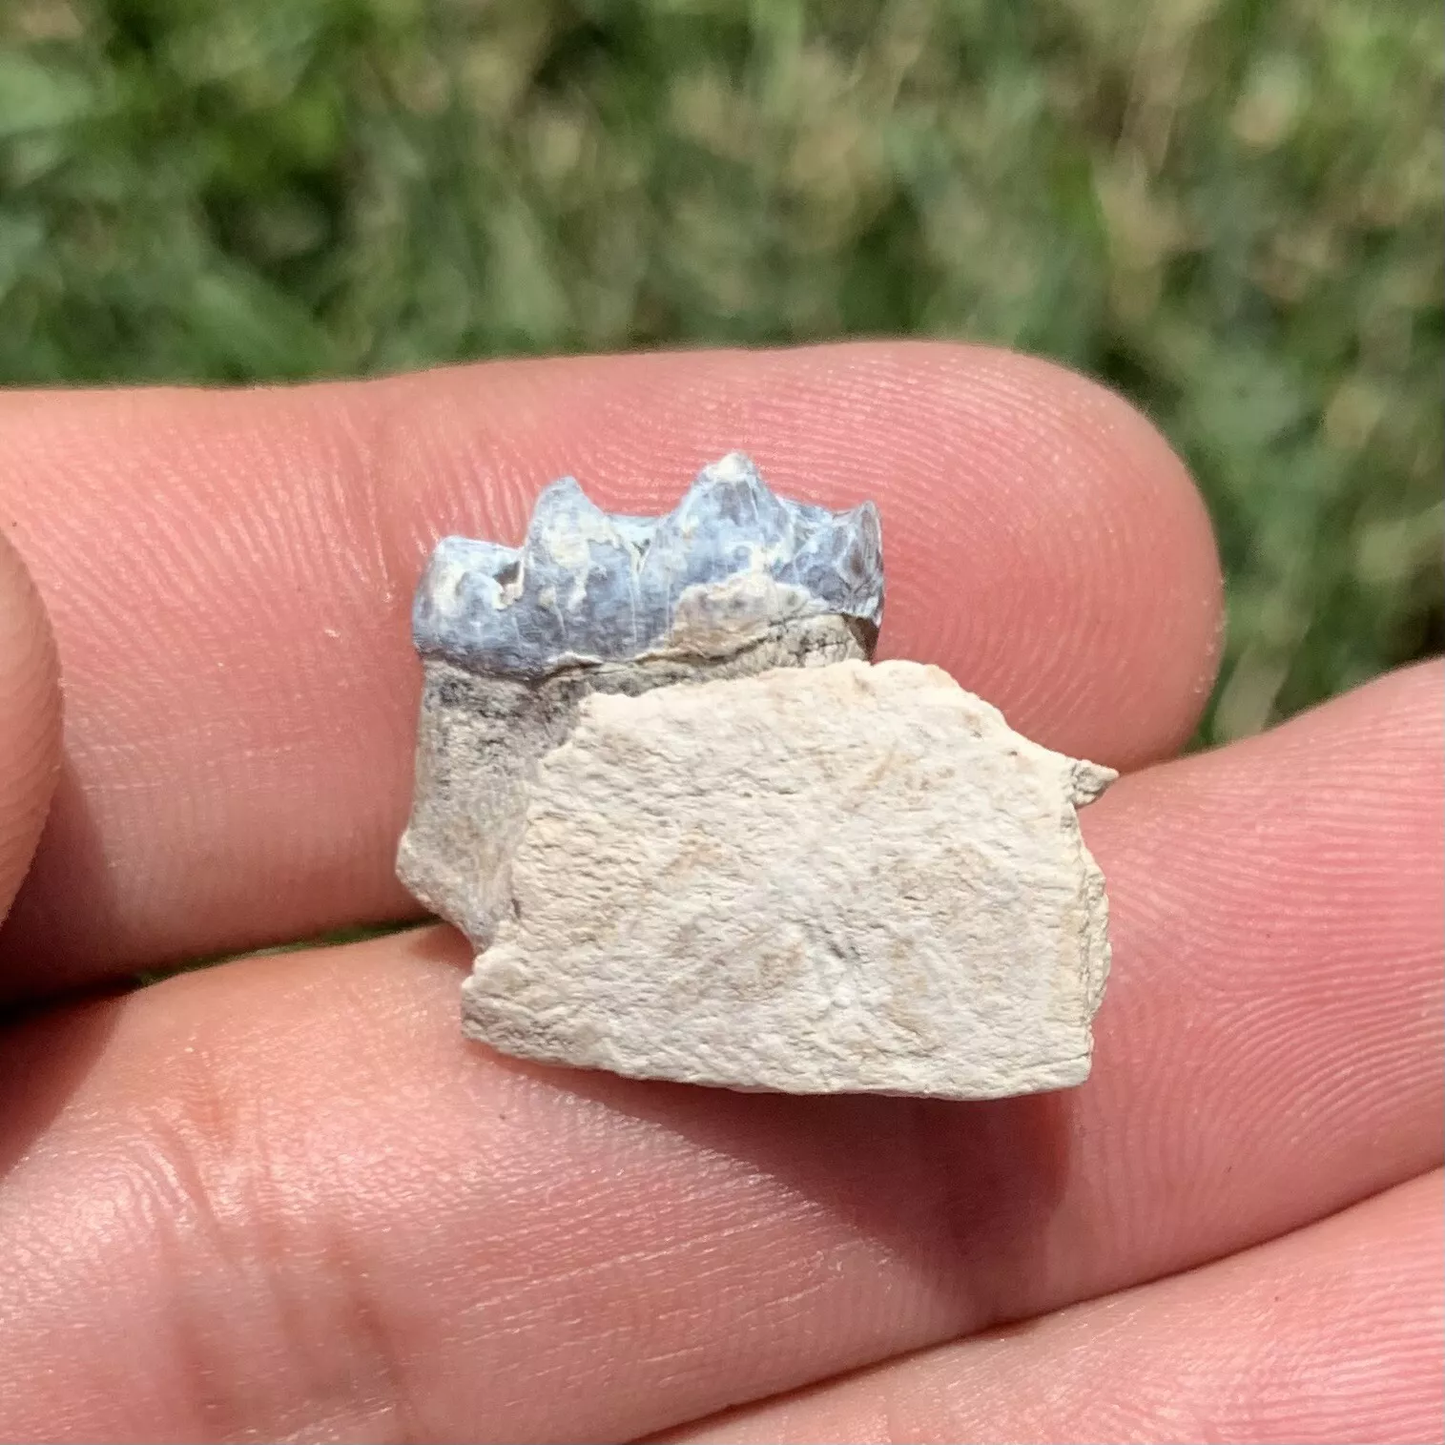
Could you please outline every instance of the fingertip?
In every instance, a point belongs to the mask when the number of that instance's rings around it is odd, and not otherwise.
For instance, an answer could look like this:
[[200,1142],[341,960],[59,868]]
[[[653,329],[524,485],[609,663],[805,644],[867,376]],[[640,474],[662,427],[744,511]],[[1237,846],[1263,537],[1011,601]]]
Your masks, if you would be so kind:
[[[1217,671],[1223,635],[1223,577],[1212,521],[1185,464],[1150,420],[1127,399],[1097,381],[1046,360],[1005,351],[955,348],[960,410],[967,423],[932,428],[941,445],[954,444],[947,459],[958,533],[1012,537],[1010,548],[962,545],[960,558],[939,557],[896,590],[896,601],[911,612],[900,632],[926,631],[950,619],[946,653],[969,659],[970,674],[959,679],[1001,705],[1014,726],[1055,748],[1127,771],[1173,755],[1190,737],[1207,702]],[[939,600],[959,591],[963,567],[972,604],[940,609]],[[926,514],[903,521],[921,537],[938,519]],[[989,521],[981,528],[970,509]]]
[[60,749],[60,695],[56,649],[46,613],[22,560],[4,536],[0,534],[0,921],[6,915],[37,845],[58,773]]

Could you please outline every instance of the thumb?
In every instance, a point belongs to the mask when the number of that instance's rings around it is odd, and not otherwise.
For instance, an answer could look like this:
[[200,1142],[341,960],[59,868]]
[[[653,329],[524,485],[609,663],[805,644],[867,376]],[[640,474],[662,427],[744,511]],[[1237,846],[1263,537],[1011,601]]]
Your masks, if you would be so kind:
[[34,853],[54,789],[60,757],[60,697],[57,656],[49,623],[39,596],[19,556],[0,535],[0,920],[4,919]]

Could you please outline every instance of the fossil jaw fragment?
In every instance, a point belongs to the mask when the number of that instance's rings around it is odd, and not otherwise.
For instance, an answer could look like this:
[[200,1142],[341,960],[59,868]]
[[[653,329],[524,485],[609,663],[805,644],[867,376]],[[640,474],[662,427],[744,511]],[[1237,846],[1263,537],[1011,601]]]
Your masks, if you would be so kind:
[[413,629],[425,672],[414,809],[398,855],[399,875],[421,900],[465,930],[480,953],[463,995],[466,1032],[515,1055],[639,1076],[798,1092],[876,1091],[972,1098],[1067,1086],[1085,1078],[1109,957],[1103,879],[1080,838],[1075,809],[1097,796],[1115,775],[1033,744],[937,669],[904,662],[868,666],[884,601],[879,522],[871,503],[840,514],[779,499],[736,453],[703,471],[679,506],[664,518],[608,517],[567,480],[542,493],[522,549],[449,537],[439,544],[417,594]]
[[449,537],[438,543],[415,597],[412,632],[425,666],[414,806],[398,855],[398,876],[423,903],[462,929],[480,949],[490,943],[497,921],[510,907],[509,864],[524,825],[528,792],[538,760],[570,734],[583,698],[594,692],[636,695],[655,687],[750,674],[781,666],[804,667],[870,656],[882,616],[883,586],[879,517],[871,502],[839,514],[777,498],[748,459],[734,453],[702,471],[676,509],[662,518],[613,517],[601,511],[571,478],[551,484],[539,497],[522,548]]

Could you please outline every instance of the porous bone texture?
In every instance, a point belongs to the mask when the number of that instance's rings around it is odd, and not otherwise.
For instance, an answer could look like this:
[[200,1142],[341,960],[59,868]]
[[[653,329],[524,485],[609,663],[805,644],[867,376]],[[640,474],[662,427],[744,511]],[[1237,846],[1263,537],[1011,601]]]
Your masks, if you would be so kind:
[[1114,773],[1035,745],[940,670],[918,664],[846,662],[645,691],[583,696],[566,737],[535,762],[491,946],[481,954],[464,992],[466,1031],[511,1055],[638,1076],[793,1093],[872,1091],[966,1099],[996,1097],[1079,1084],[1090,1071],[1092,1022],[1110,962],[1103,877],[1082,842],[1075,809],[1099,795]]

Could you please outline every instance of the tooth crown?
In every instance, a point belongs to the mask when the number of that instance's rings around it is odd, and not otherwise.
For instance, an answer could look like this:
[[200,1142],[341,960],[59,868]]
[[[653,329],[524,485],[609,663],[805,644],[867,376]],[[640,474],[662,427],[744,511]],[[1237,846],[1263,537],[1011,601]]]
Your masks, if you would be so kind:
[[537,679],[564,668],[631,659],[678,645],[679,602],[689,614],[715,600],[747,594],[749,605],[713,607],[708,615],[734,619],[739,647],[772,620],[832,613],[878,627],[884,603],[879,512],[871,501],[839,513],[776,496],[747,457],[735,452],[703,470],[675,510],[657,519],[608,514],[596,506],[570,476],[553,483],[538,497],[522,548],[450,536],[438,542],[414,600],[413,633],[417,651],[481,672]]

